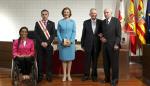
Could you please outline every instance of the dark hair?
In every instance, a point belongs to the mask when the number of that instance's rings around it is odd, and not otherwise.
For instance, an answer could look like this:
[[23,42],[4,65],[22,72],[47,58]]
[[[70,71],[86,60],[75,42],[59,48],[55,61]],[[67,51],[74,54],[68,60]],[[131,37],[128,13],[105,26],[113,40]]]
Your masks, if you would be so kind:
[[20,35],[20,32],[24,29],[26,29],[28,33],[28,28],[25,26],[24,26],[20,28],[19,33]]
[[49,11],[45,9],[44,8],[41,12],[41,14],[44,12],[48,12],[49,15]]
[[[25,29],[27,30],[27,34],[28,32],[28,28],[24,26],[25,27],[21,27],[19,31],[19,36],[21,32],[24,28]],[[18,46],[17,47],[19,48],[21,37],[19,37],[18,42]]]
[[62,11],[63,18],[64,16],[64,12],[65,10],[69,10],[70,12],[70,13],[69,17],[73,16],[72,15],[71,9],[69,7],[65,7]]

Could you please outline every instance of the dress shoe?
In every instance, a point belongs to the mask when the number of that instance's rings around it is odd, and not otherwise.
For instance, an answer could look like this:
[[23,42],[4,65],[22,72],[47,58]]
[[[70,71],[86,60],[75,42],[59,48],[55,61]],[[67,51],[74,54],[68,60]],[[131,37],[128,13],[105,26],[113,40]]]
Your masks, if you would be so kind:
[[112,83],[111,86],[116,86],[116,83]]
[[102,82],[106,83],[110,83],[110,79],[106,79]]
[[118,83],[117,79],[116,81],[112,81],[111,84],[111,86],[117,86]]
[[89,80],[89,77],[87,76],[83,76],[81,80],[84,81]]
[[97,77],[93,76],[95,77],[92,77],[92,81],[95,82],[97,81]]
[[39,79],[38,78],[37,83],[39,83],[43,80],[41,79]]
[[43,78],[43,76],[42,75],[38,75],[37,83],[41,82]]
[[52,78],[51,77],[47,77],[49,78],[46,78],[48,82],[52,82]]

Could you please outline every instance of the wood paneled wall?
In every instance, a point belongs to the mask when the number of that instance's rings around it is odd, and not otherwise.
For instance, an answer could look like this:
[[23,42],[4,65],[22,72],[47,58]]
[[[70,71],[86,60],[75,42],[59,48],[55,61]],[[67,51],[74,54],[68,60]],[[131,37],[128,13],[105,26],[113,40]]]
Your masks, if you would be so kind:
[[142,58],[143,70],[143,75],[144,79],[148,85],[149,86],[150,86],[150,45],[144,45],[143,48],[143,56],[140,58]]
[[10,68],[11,67],[12,55],[12,42],[8,42],[0,41],[0,67]]
[[[0,41],[0,67],[3,68],[11,68],[12,54],[12,42],[6,42]],[[121,49],[120,52],[119,66],[120,68],[120,78],[125,79],[128,77],[128,69],[129,69],[128,65],[129,61],[128,56],[128,50],[126,49]],[[98,63],[98,67],[103,68],[103,61],[102,54],[100,54],[99,57]],[[80,46],[80,44],[76,44],[79,46]],[[150,61],[150,60],[146,60],[149,61]]]

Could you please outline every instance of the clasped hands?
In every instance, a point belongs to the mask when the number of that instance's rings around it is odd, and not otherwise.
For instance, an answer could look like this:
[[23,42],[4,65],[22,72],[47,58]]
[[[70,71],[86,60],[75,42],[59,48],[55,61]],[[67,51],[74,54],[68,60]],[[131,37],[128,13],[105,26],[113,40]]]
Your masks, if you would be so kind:
[[71,43],[69,39],[63,39],[62,45],[66,47],[70,46]]
[[105,37],[104,37],[102,33],[98,34],[98,36],[99,36],[102,43],[106,43],[107,41]]
[[48,46],[47,42],[42,42],[41,45],[42,47],[46,48]]

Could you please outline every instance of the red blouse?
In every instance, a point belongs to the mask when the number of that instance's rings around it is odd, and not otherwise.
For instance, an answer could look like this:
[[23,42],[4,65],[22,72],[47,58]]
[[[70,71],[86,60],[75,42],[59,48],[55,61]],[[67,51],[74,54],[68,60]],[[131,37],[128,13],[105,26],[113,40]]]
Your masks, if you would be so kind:
[[13,47],[12,51],[13,55],[13,58],[17,57],[19,55],[30,56],[34,56],[35,53],[34,42],[32,39],[27,38],[25,44],[23,40],[20,40],[20,44],[18,48],[18,39],[13,42]]

